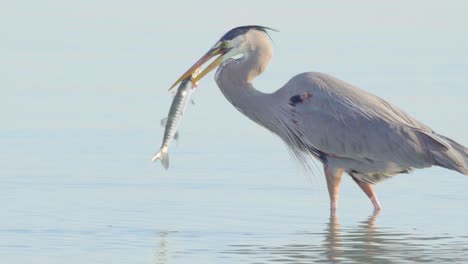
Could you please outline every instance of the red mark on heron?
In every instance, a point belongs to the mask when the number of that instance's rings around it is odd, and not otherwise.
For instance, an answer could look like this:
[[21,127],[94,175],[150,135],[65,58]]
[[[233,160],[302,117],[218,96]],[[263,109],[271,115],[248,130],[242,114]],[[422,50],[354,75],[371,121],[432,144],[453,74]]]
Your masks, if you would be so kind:
[[312,96],[312,94],[308,92],[307,92],[303,94],[302,93],[301,98],[302,102],[304,102],[311,98]]
[[[296,113],[296,109],[295,108],[297,104],[302,103],[300,104],[307,102],[313,96],[312,93],[306,92],[305,93],[292,96],[289,101],[289,103],[292,107],[293,105],[292,112],[295,113]],[[298,125],[298,120],[294,117],[292,121],[295,125]]]
[[290,99],[290,105],[295,106],[299,103],[303,103],[308,101],[313,95],[311,93],[307,92],[302,94],[292,96]]

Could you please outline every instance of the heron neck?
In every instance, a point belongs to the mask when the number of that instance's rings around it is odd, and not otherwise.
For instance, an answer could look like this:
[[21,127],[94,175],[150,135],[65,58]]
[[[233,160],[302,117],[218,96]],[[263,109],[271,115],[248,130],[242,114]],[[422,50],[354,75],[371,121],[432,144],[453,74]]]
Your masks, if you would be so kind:
[[257,123],[271,130],[273,129],[271,122],[274,118],[274,108],[279,105],[274,94],[264,93],[254,88],[252,82],[258,75],[262,73],[268,64],[272,54],[267,54],[259,52],[252,52],[240,59],[226,61],[218,70],[216,74],[216,81],[220,89],[227,99],[242,113]]

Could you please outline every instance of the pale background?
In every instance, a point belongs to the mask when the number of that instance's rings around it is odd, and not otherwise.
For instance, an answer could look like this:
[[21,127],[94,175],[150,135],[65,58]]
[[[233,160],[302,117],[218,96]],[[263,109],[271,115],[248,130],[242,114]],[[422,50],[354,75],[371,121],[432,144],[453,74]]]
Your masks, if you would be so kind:
[[[277,28],[280,32],[272,34],[275,52],[271,65],[254,83],[259,90],[274,91],[294,75],[306,71],[326,72],[385,98],[441,133],[468,146],[468,1],[238,1],[2,1],[0,5],[0,113],[0,202],[3,208],[0,223],[0,263],[119,263],[193,263],[197,259],[204,263],[245,261],[253,262],[253,258],[230,251],[237,244],[263,245],[274,253],[250,247],[252,254],[265,261],[278,257],[280,244],[305,239],[311,247],[327,236],[328,200],[321,172],[304,176],[290,158],[280,140],[238,113],[223,97],[210,74],[202,81],[194,98],[196,105],[188,109],[181,126],[181,142],[170,149],[171,167],[168,172],[149,161],[160,145],[163,132],[158,121],[167,114],[171,99],[166,89],[225,32],[234,26],[256,24]],[[451,171],[435,168],[397,177],[378,186],[384,210],[377,223],[385,230],[394,230],[381,236],[406,233],[402,247],[388,253],[389,261],[402,262],[407,241],[414,241],[416,258],[440,250],[438,256],[466,260],[468,237],[466,231],[468,178]],[[351,233],[371,212],[370,204],[348,178],[344,181],[340,207],[340,222]],[[307,260],[320,259],[320,254],[311,254]],[[329,252],[329,247],[318,248],[319,252]],[[345,254],[340,257],[349,261],[354,258]],[[347,244],[343,243],[342,252],[347,252]],[[360,257],[374,257],[360,252]]]

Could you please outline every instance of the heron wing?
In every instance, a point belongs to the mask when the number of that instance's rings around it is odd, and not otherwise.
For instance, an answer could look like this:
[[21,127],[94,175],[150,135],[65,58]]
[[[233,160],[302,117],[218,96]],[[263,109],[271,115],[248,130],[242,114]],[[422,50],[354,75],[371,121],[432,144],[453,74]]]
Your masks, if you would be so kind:
[[316,148],[330,155],[343,158],[391,162],[404,167],[411,167],[420,168],[432,165],[432,157],[429,150],[447,150],[447,144],[435,135],[430,128],[418,121],[384,100],[374,95],[328,75],[319,73],[307,73],[296,76],[286,86],[291,96],[303,93],[310,93],[311,97],[296,106],[296,116],[304,137]]

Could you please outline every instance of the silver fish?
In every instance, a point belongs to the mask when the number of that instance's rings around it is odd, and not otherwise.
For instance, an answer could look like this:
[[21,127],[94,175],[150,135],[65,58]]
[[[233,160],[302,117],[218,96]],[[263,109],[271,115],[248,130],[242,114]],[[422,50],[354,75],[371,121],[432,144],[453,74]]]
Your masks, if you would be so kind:
[[168,148],[173,139],[178,139],[178,134],[177,130],[182,116],[188,104],[191,100],[191,97],[197,85],[192,83],[192,79],[199,73],[199,69],[190,76],[181,82],[174,96],[167,118],[161,120],[161,125],[165,126],[165,130],[163,139],[162,144],[158,153],[156,153],[152,159],[153,162],[160,160],[164,168],[167,170],[169,166]]

